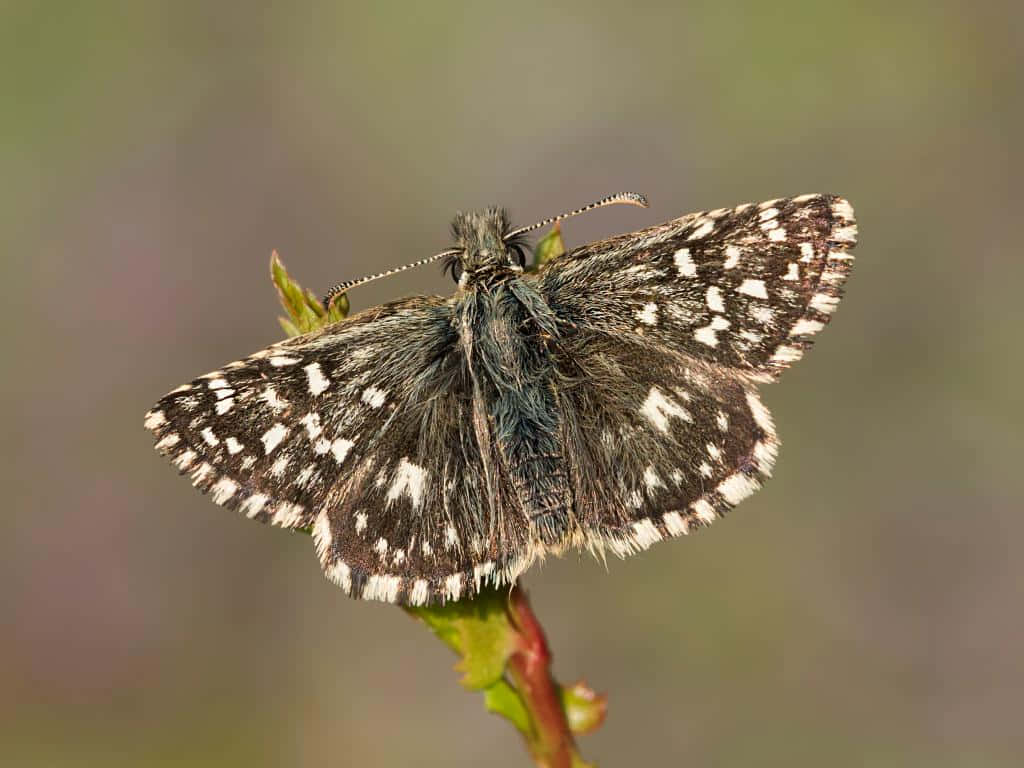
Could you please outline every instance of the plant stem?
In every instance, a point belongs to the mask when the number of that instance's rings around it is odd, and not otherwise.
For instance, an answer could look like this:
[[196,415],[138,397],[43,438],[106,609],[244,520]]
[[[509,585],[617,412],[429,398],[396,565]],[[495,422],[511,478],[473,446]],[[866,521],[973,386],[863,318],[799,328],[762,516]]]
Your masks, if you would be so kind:
[[508,610],[513,623],[518,630],[517,644],[507,663],[507,672],[531,716],[532,732],[526,736],[527,745],[537,765],[543,768],[572,768],[586,765],[579,755],[557,687],[550,673],[551,654],[541,625],[533,612],[526,593],[518,584],[509,595]]

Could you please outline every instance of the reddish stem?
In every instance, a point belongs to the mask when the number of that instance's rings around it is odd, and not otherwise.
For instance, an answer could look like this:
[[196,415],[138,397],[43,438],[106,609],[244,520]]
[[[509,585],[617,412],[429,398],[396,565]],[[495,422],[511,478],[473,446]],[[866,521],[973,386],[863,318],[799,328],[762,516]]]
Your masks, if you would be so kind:
[[543,630],[532,609],[525,591],[517,585],[512,591],[508,602],[510,618],[519,631],[517,647],[508,660],[507,671],[530,713],[533,727],[533,736],[527,738],[529,748],[536,763],[543,768],[568,768],[582,763],[564,711],[557,687],[549,671],[551,655]]

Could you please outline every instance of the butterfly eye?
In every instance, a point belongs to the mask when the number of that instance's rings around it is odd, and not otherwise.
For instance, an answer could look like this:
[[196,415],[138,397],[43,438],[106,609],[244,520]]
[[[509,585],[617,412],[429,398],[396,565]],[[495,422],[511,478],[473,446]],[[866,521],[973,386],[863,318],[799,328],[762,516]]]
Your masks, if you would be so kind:
[[513,244],[509,246],[510,255],[513,263],[517,264],[521,269],[525,267],[526,260],[523,246],[517,244]]
[[458,283],[462,277],[463,271],[462,263],[458,256],[451,256],[446,262],[444,266],[444,271],[450,274],[454,282]]

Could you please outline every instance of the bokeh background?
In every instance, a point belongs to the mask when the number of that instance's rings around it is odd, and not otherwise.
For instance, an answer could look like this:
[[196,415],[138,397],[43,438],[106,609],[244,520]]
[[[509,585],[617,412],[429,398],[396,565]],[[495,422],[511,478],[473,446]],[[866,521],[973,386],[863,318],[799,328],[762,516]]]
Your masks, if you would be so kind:
[[[553,561],[525,577],[566,681],[582,676],[611,699],[605,728],[581,741],[582,753],[604,765],[1017,767],[1024,762],[1022,376],[1024,13],[1016,2],[391,3],[11,2],[0,4],[0,258],[4,272],[1,480],[6,502],[0,544],[0,764],[16,766],[525,766],[519,737],[458,686],[450,652],[396,608],[349,601],[321,577],[308,538],[258,526],[210,504],[153,452],[141,416],[156,398],[184,381],[280,338],[267,260],[277,247],[295,276],[314,288],[426,256],[445,245],[452,211],[500,202],[525,223],[621,189],[648,193],[652,210],[612,209],[567,224],[570,245],[665,220],[687,211],[815,191],[844,193],[856,206],[862,237],[846,300],[813,352],[765,394],[785,442],[774,481],[721,524],[605,569],[589,559]],[[367,286],[352,296],[356,310],[411,292],[449,292],[449,279],[431,267]]]

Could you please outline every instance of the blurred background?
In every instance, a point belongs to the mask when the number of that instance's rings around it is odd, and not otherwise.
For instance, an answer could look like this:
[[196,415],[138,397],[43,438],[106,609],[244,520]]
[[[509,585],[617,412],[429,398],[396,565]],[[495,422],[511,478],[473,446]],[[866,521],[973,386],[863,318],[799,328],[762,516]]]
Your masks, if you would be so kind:
[[[8,501],[0,544],[0,763],[15,766],[525,766],[519,735],[459,687],[450,652],[397,608],[351,601],[322,578],[308,538],[256,525],[209,503],[153,452],[141,416],[168,389],[281,338],[266,262],[277,247],[294,275],[313,289],[420,258],[448,245],[447,224],[455,209],[503,203],[522,224],[624,189],[649,194],[652,209],[613,208],[566,224],[569,246],[698,210],[820,190],[850,197],[862,234],[846,300],[811,354],[765,393],[785,442],[773,482],[712,529],[605,568],[588,559],[553,561],[525,577],[565,681],[581,677],[611,697],[607,724],[580,747],[601,765],[784,766],[1020,766],[1024,760],[1024,666],[1021,341],[1024,12],[1016,2],[453,3],[30,2],[0,2],[0,256],[5,276],[1,483]],[[432,266],[364,287],[352,296],[355,311],[403,294],[450,292],[450,281]]]

